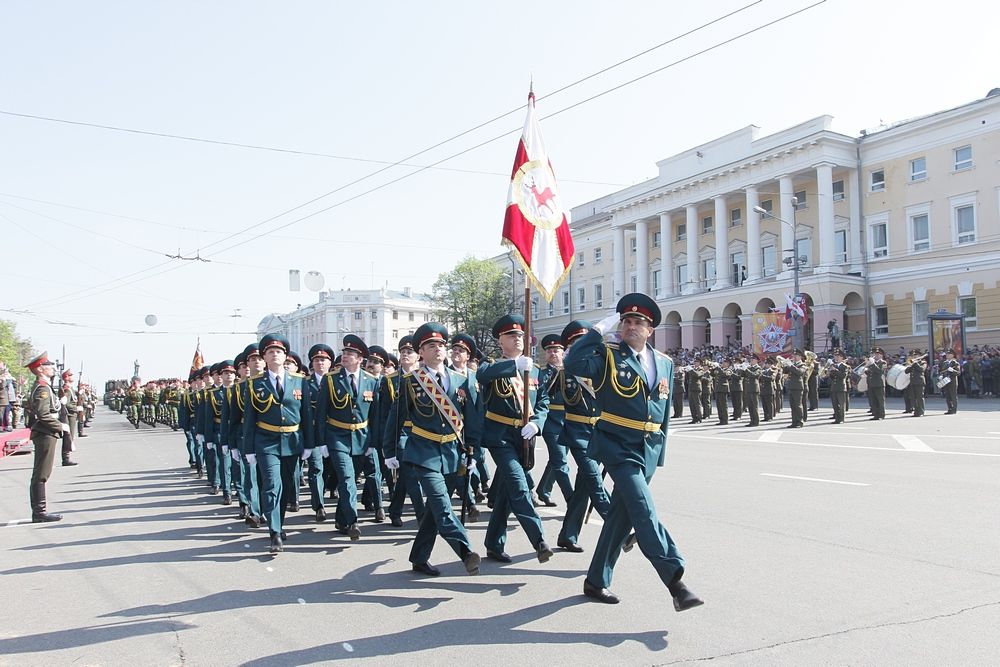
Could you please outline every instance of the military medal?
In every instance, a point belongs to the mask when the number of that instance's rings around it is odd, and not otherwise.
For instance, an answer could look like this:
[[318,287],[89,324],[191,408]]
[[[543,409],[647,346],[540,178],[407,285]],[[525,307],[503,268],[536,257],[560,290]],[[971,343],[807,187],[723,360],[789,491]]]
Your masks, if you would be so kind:
[[302,392],[300,389],[296,389],[294,390],[293,391],[293,395],[294,399],[299,400],[301,400],[302,396]]
[[666,395],[669,393],[669,381],[662,377],[659,381],[659,385],[658,389],[661,394]]
[[367,402],[371,402],[373,399],[373,391],[368,390],[370,391],[364,391],[363,394],[363,400]]

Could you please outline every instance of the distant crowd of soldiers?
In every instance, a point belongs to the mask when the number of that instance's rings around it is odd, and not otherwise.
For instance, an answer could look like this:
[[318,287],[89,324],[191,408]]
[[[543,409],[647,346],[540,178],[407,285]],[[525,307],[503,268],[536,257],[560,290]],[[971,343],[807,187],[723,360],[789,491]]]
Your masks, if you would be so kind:
[[133,377],[130,382],[125,380],[109,381],[104,401],[111,409],[124,414],[137,430],[142,422],[155,428],[158,423],[165,425],[177,431],[179,427],[179,410],[181,398],[187,387],[177,378],[170,379],[150,380],[143,386],[139,377]]

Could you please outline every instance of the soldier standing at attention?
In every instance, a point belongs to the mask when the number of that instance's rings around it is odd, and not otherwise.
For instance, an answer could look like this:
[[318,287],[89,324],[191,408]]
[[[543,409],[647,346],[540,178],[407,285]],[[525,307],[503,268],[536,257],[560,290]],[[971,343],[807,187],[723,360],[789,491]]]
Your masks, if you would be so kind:
[[910,377],[909,387],[911,390],[911,395],[914,417],[923,417],[925,410],[925,402],[924,397],[926,385],[926,381],[925,374],[927,366],[919,350],[915,349],[911,351],[911,363],[906,367],[906,371]]
[[[308,426],[314,431],[320,426],[315,423],[320,386],[324,377],[330,370],[334,356],[333,350],[328,345],[320,343],[312,346],[308,353],[310,364],[310,371],[306,384],[307,393],[314,422]],[[310,493],[311,506],[317,522],[325,522],[327,517],[325,509],[325,458],[320,448],[315,448],[306,462],[308,466],[307,476]]]
[[847,402],[847,383],[851,368],[844,361],[844,352],[836,348],[833,352],[833,363],[826,372],[830,382],[831,401],[834,414],[834,423],[839,424],[844,422],[846,416]]
[[702,423],[701,399],[701,375],[702,371],[699,368],[700,361],[695,359],[692,364],[686,375],[686,381],[688,388],[688,401],[692,419],[689,423],[694,424]]
[[787,365],[783,371],[787,376],[786,383],[789,393],[789,403],[791,410],[792,423],[786,428],[800,428],[804,426],[803,419],[804,406],[803,395],[805,387],[806,369],[803,359],[805,353],[800,349],[796,348],[793,352],[793,363]]
[[260,340],[259,349],[263,350],[267,368],[265,372],[252,377],[249,383],[246,407],[244,413],[244,445],[250,453],[245,455],[251,466],[259,463],[263,480],[263,510],[270,530],[270,553],[283,551],[284,532],[283,525],[286,502],[292,495],[293,471],[301,456],[310,454],[313,447],[313,434],[308,427],[311,422],[310,405],[305,395],[304,376],[285,371],[284,364],[289,348],[289,342],[281,335],[267,334]]
[[710,418],[712,414],[713,384],[713,378],[709,362],[709,358],[707,356],[703,358],[703,368],[700,376],[701,388],[702,414],[703,418]]
[[886,388],[885,377],[887,370],[887,364],[884,360],[884,352],[882,348],[876,346],[872,351],[872,360],[863,371],[867,375],[868,388],[866,392],[870,402],[872,415],[871,420],[885,419],[885,392]]
[[943,387],[943,391],[946,402],[947,410],[945,414],[957,414],[957,402],[958,380],[961,370],[959,362],[955,359],[955,353],[953,349],[946,350],[946,359],[941,370],[941,375],[949,377],[950,381]]
[[683,417],[683,411],[686,389],[685,373],[677,371],[674,375],[674,383],[671,397],[673,409],[673,413],[672,418],[677,419]]
[[[495,362],[482,365],[477,372],[484,404],[483,446],[489,450],[496,466],[493,488],[495,495],[493,510],[486,534],[487,557],[502,563],[513,562],[504,549],[507,536],[507,521],[510,514],[514,514],[536,552],[538,562],[545,563],[554,555],[545,541],[541,521],[533,505],[526,475],[527,462],[523,460],[525,442],[540,433],[548,412],[548,395],[538,387],[538,371],[530,357],[523,355],[525,318],[514,314],[502,317],[493,325],[492,334],[499,342],[503,357]],[[522,409],[524,397],[523,374],[527,370],[529,379],[528,422],[524,423]]]
[[[739,370],[734,370],[733,375],[733,380],[730,384],[730,396],[732,401],[733,411],[731,418],[735,421],[741,420],[744,408],[743,401],[743,393],[742,372]],[[734,359],[734,366],[738,369],[741,365],[743,361],[742,354],[737,353]]]
[[72,369],[67,369],[62,373],[61,394],[60,401],[65,406],[67,423],[69,427],[68,431],[63,432],[61,453],[63,466],[74,466],[78,464],[71,460],[71,454],[75,449],[74,440],[82,426],[78,426],[83,420],[83,407],[79,393],[73,389],[73,383],[74,375]]
[[764,360],[764,366],[761,372],[760,385],[760,395],[763,417],[762,421],[767,422],[771,421],[774,416],[775,380],[774,367],[774,359],[767,356]]
[[565,382],[565,375],[563,371],[563,357],[565,349],[559,334],[549,334],[542,339],[542,345],[546,355],[546,366],[539,374],[539,386],[549,394],[549,412],[546,418],[542,434],[548,453],[548,460],[537,487],[537,495],[540,502],[547,507],[555,507],[556,503],[550,499],[551,491],[554,484],[558,485],[567,504],[574,490],[569,476],[568,453],[566,447],[559,443],[559,437],[563,428],[565,411],[564,397],[560,389]]
[[738,378],[734,378],[732,372],[729,367],[730,363],[728,359],[724,358],[718,367],[713,369],[716,406],[718,414],[718,425],[727,425],[729,417],[728,408],[728,397],[730,389],[730,381],[733,380],[738,382]]
[[392,405],[387,420],[388,435],[385,439],[386,466],[391,469],[399,469],[401,461],[397,457],[396,445],[399,441],[402,422],[411,422],[405,450],[397,453],[403,457],[402,465],[409,467],[426,495],[426,506],[409,555],[413,570],[431,576],[439,576],[441,572],[428,561],[439,533],[460,558],[469,574],[478,575],[481,559],[472,549],[468,534],[456,516],[452,507],[449,490],[459,484],[455,478],[461,463],[474,464],[466,448],[479,436],[476,409],[469,399],[468,379],[448,369],[446,365],[448,332],[441,324],[431,322],[421,325],[413,335],[413,343],[419,351],[422,365],[401,378],[399,385],[399,397]]
[[747,410],[749,418],[749,423],[745,426],[750,427],[754,427],[759,425],[759,410],[760,376],[761,371],[758,361],[759,357],[755,354],[752,354],[750,364],[743,372],[744,406]]
[[369,416],[376,400],[377,379],[361,368],[362,359],[368,355],[368,348],[359,336],[348,334],[344,337],[340,371],[326,373],[323,379],[317,404],[317,442],[325,448],[324,455],[329,457],[336,474],[339,498],[336,513],[336,528],[341,534],[349,536],[352,541],[360,539],[361,534],[358,526],[356,474],[353,457],[364,455],[371,456],[373,439],[369,426]]
[[[634,530],[640,548],[670,592],[675,610],[682,611],[704,603],[681,581],[685,571],[685,563],[670,535],[658,519],[649,484],[657,467],[663,465],[669,418],[669,394],[672,384],[673,361],[664,354],[654,350],[647,342],[661,318],[659,309],[651,297],[634,292],[621,298],[614,313],[601,321],[574,345],[565,361],[567,372],[593,381],[601,414],[588,449],[604,466],[615,485],[611,504],[583,586],[585,595],[604,603],[617,603],[620,599],[609,590],[615,566],[630,530]],[[621,344],[604,343],[603,335],[620,325]]]
[[34,449],[34,460],[29,492],[33,523],[55,522],[62,519],[61,515],[48,513],[46,499],[46,483],[51,475],[57,448],[59,445],[61,436],[69,430],[69,426],[59,420],[60,404],[50,383],[55,371],[53,362],[48,359],[46,351],[27,362],[26,367],[37,377],[27,402],[26,415],[26,424],[31,430],[31,437]]

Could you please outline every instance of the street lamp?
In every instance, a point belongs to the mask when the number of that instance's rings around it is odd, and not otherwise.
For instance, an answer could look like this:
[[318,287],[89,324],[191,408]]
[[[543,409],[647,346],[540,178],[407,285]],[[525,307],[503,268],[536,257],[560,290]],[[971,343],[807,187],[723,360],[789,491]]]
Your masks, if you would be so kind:
[[[794,298],[798,299],[800,288],[799,272],[800,264],[804,262],[806,258],[797,256],[797,221],[796,214],[798,202],[797,198],[793,196],[791,199],[792,209],[792,223],[776,216],[759,205],[752,210],[761,215],[776,220],[791,227],[793,247],[792,249],[783,249],[783,252],[791,252],[792,256],[783,259],[783,263],[791,265],[793,270],[794,286]],[[793,347],[800,347],[799,330],[799,324],[796,320],[793,336]]]

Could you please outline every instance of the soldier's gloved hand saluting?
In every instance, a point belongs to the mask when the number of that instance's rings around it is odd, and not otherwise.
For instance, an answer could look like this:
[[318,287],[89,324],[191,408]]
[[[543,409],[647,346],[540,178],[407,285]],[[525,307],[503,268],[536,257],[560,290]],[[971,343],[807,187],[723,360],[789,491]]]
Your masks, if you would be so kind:
[[533,362],[532,358],[527,356],[522,355],[517,357],[515,361],[517,370],[519,372],[529,371],[533,367]]
[[613,312],[604,318],[594,326],[594,329],[603,335],[617,327],[620,321],[620,316],[617,312]]

